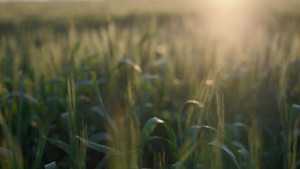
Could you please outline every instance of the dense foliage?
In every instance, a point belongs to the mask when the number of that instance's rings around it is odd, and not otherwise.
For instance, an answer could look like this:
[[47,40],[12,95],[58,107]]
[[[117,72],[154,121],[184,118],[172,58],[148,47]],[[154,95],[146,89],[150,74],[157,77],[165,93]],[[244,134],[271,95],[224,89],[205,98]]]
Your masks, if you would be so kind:
[[300,109],[300,47],[298,2],[285,3],[279,2],[272,4],[263,3],[247,6],[247,10],[239,9],[235,12],[221,13],[211,5],[192,1],[188,3],[178,2],[121,2],[113,1],[109,2],[70,3],[66,2],[28,3],[21,8],[19,3],[1,3],[0,30],[0,162],[2,169],[39,168],[70,168],[74,169],[95,168],[131,169],[136,168],[215,168],[264,169],[299,168],[299,158],[298,133]]

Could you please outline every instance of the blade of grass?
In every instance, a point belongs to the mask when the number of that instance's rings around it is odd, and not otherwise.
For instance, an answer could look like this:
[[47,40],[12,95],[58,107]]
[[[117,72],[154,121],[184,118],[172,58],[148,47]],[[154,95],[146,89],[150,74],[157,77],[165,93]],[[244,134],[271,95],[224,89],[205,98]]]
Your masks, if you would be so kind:
[[6,122],[4,117],[1,115],[3,114],[1,110],[0,108],[0,124],[2,131],[4,137],[1,144],[2,144],[6,147],[4,148],[10,150],[11,154],[7,154],[5,155],[9,155],[7,160],[2,161],[3,158],[0,158],[1,163],[5,163],[11,166],[13,166],[14,169],[19,169],[23,168],[23,161],[22,152],[20,147],[17,143],[15,139],[14,139]]
[[181,156],[179,162],[182,164],[186,161],[198,146],[198,144],[192,144]]
[[75,59],[74,58],[77,53],[79,50],[81,43],[82,42],[78,41],[71,53],[71,57],[69,63],[70,63],[71,73],[74,73],[75,71],[75,65],[74,61]]
[[72,77],[69,77],[67,83],[68,87],[68,91],[67,104],[69,116],[68,117],[68,123],[70,136],[69,139],[70,153],[70,157],[73,159],[69,162],[71,163],[71,167],[75,169],[76,168],[81,169],[80,162],[81,158],[79,158],[79,151],[81,150],[79,145],[76,139],[78,129],[77,122],[76,105],[76,97],[75,86],[74,81]]
[[140,74],[142,73],[142,70],[140,66],[135,63],[131,60],[126,58],[123,58],[123,59],[119,61],[118,67],[119,67],[123,64],[125,64],[129,65]]
[[260,169],[261,161],[260,154],[262,145],[261,144],[260,129],[256,120],[254,121],[253,121],[249,128],[248,136],[249,140],[249,144],[250,158],[250,168],[253,169]]
[[235,156],[232,152],[226,145],[221,142],[217,140],[215,140],[211,142],[207,145],[209,145],[214,146],[220,148],[226,152],[232,160],[237,168],[240,169],[240,167],[237,161]]
[[9,97],[17,96],[21,97],[23,94],[23,99],[27,99],[27,100],[32,102],[33,103],[37,105],[39,104],[38,100],[33,97],[27,93],[25,92],[24,91],[22,95],[22,92],[16,92],[18,91],[14,92],[11,92],[9,95]]
[[96,75],[94,72],[91,72],[93,83],[94,88],[97,96],[100,103],[100,105],[104,113],[105,118],[104,118],[109,125],[111,126],[115,133],[116,132],[117,134],[117,128],[115,124],[108,113],[105,108],[105,106],[102,99],[99,87],[98,86]]
[[100,169],[104,168],[108,159],[110,155],[109,154],[105,156],[98,164],[95,169]]
[[153,117],[148,120],[147,121],[144,126],[142,130],[141,137],[140,139],[142,144],[144,144],[146,140],[148,140],[149,139],[151,134],[156,127],[160,124],[162,124],[165,128],[166,129],[169,136],[168,139],[171,143],[171,145],[173,152],[173,158],[176,159],[177,159],[177,148],[178,148],[176,136],[173,130],[170,125],[166,123],[162,120],[156,117]]
[[46,143],[47,139],[44,137],[42,136],[46,136],[47,137],[49,129],[50,120],[45,118],[42,120],[41,127],[39,133],[38,143],[35,156],[34,157],[33,165],[33,169],[38,169],[40,166],[42,159]]
[[121,154],[121,152],[113,148],[103,145],[96,143],[80,137],[79,136],[75,137],[78,139],[88,147],[93,149],[99,152],[101,152],[107,154],[115,154],[113,155]]
[[181,162],[177,162],[177,163],[172,164],[171,169],[179,169],[184,167],[184,166]]
[[44,165],[45,169],[57,169],[56,162],[54,162],[56,161],[52,162],[48,164]]
[[293,130],[295,126],[296,122],[300,116],[300,105],[293,104],[292,107],[291,115],[290,116],[289,121],[290,125],[290,129]]
[[197,136],[200,130],[203,129],[208,129],[217,133],[218,132],[217,129],[214,128],[210,126],[209,126],[193,125],[190,129],[190,137],[193,143],[195,143],[197,138]]
[[144,144],[149,144],[151,141],[156,140],[161,140],[166,142],[171,145],[171,143],[168,139],[161,137],[155,136],[151,136],[153,137],[149,137],[147,140],[146,139]]
[[60,148],[66,152],[71,158],[75,160],[73,155],[71,149],[70,145],[65,142],[61,140],[56,139],[47,137],[46,136],[42,136],[48,141],[52,144]]
[[289,135],[291,135],[288,137],[292,138],[288,141],[290,142],[289,147],[290,152],[288,153],[292,156],[289,159],[288,168],[293,169],[297,168],[297,152],[298,136],[298,130],[299,122],[300,118],[298,117],[296,121],[293,123],[295,123],[294,126],[294,130],[290,131]]
[[68,80],[68,104],[69,120],[68,120],[70,132],[71,146],[72,146],[72,138],[74,138],[77,134],[77,127],[76,123],[77,119],[75,110],[76,108],[76,96],[75,92],[74,81],[73,79],[69,77]]
[[106,118],[105,114],[102,108],[98,106],[94,106],[94,108],[93,106],[91,110],[95,112],[103,118]]
[[96,142],[104,141],[108,140],[112,140],[112,138],[108,133],[102,132],[98,132],[100,133],[97,133],[89,137],[89,141]]
[[[193,125],[190,129],[189,132],[189,136],[185,140],[182,145],[182,147],[181,149],[183,150],[180,154],[179,162],[182,164],[183,164],[188,160],[191,155],[196,155],[192,153],[194,153],[197,147],[199,147],[199,143],[203,142],[203,140],[197,139],[198,135],[199,135],[198,133],[204,129],[206,130],[210,130],[216,133],[218,132],[215,128],[208,126],[197,125]],[[176,167],[176,169],[183,168],[180,165]]]
[[[83,87],[93,85],[93,81],[91,80],[85,80],[77,82],[76,81],[75,86],[76,90],[77,89],[81,87]],[[102,84],[106,82],[106,80],[102,78],[103,79],[98,79],[97,82],[98,84]]]
[[[86,167],[87,145],[82,142],[77,143],[78,150],[76,152],[76,159],[77,157],[76,161],[78,169],[85,169]],[[88,138],[87,127],[86,125],[82,124],[83,127],[82,128],[80,133],[80,137],[86,139]]]
[[247,167],[248,165],[249,167],[250,155],[249,151],[244,148],[243,148],[239,150],[238,149],[238,153],[242,155],[244,163],[246,163],[243,165]]
[[182,137],[183,131],[181,123],[181,118],[184,108],[188,105],[194,105],[200,108],[203,108],[204,106],[204,104],[196,100],[187,100],[181,107],[179,111],[179,113],[177,117],[177,122],[179,133],[179,137]]

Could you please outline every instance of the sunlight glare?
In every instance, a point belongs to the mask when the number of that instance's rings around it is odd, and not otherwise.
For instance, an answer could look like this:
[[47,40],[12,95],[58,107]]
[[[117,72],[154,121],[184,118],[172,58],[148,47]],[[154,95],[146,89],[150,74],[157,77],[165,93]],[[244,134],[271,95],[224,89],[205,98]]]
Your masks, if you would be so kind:
[[235,0],[221,0],[212,2],[211,6],[211,10],[207,18],[207,22],[208,30],[210,30],[211,35],[219,40],[223,40],[227,44],[234,43],[238,43],[245,38],[254,26],[253,21],[253,17],[254,13],[252,9],[253,7],[249,1]]

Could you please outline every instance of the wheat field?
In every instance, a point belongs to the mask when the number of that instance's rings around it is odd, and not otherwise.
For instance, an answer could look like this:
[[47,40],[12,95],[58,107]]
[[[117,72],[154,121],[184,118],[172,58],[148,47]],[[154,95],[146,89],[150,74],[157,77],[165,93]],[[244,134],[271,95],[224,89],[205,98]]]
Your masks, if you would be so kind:
[[252,169],[295,169],[300,167],[298,142],[300,106],[300,38],[299,33],[300,3],[295,1],[243,2],[237,0],[212,2],[198,1],[149,1],[130,1],[72,2],[63,1],[35,2],[12,2],[0,3],[0,165],[4,169],[65,169],[140,169],[144,168],[161,169],[216,169],[223,168]]

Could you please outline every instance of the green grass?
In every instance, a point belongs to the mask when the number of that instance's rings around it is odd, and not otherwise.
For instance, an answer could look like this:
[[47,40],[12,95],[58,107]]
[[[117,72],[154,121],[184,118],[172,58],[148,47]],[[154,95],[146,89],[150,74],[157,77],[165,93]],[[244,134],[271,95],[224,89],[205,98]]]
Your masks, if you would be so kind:
[[255,168],[290,169],[299,167],[299,149],[298,140],[300,93],[299,75],[300,69],[299,2],[260,2],[239,6],[235,10],[210,3],[191,1],[186,2],[176,1],[142,1],[110,2],[95,2],[0,3],[0,160],[1,168],[28,169],[26,168],[117,169],[151,168],[158,169],[173,169],[226,168],[249,169]]

